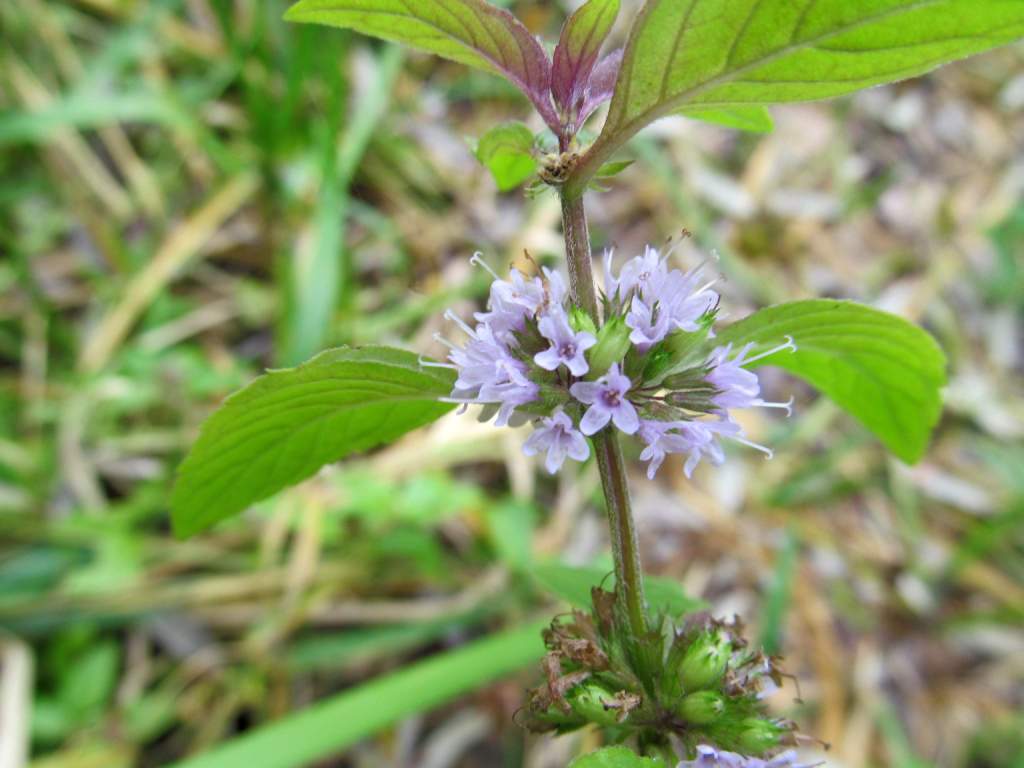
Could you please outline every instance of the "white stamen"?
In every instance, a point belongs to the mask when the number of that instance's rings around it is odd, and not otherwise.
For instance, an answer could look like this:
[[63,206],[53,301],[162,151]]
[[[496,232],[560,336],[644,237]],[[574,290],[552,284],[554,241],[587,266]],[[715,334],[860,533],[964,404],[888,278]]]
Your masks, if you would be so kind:
[[769,448],[760,444],[755,443],[739,436],[731,436],[732,439],[742,444],[759,451],[765,454],[768,460],[772,459],[775,453]]
[[668,258],[674,254],[680,244],[684,241],[685,237],[681,235],[678,237],[669,237],[666,243],[666,247],[663,256],[663,263],[667,262]]
[[470,264],[480,267],[490,274],[495,280],[502,280],[494,270],[482,259],[482,252],[478,251],[477,250],[469,260]]
[[466,398],[452,397],[447,397],[438,398],[439,402],[458,404],[465,405],[486,404],[497,401],[482,400],[477,398]]
[[753,403],[754,406],[781,409],[786,411],[786,416],[788,417],[792,416],[792,409],[794,401],[793,396],[786,402],[773,402],[761,400],[758,400]]
[[450,308],[444,312],[444,317],[458,325],[469,337],[476,339],[476,332],[455,313]]
[[439,333],[433,333],[433,339],[453,351],[462,351],[462,348],[456,345],[445,338]]
[[708,290],[718,282],[719,282],[719,277],[710,281],[696,291],[695,291],[693,295],[694,297],[699,296],[703,293]]
[[449,363],[443,363],[429,360],[419,355],[418,359],[418,363],[421,367],[450,369],[457,370],[457,366]]
[[745,366],[784,350],[788,349],[795,353],[797,351],[797,347],[792,337],[787,335],[785,336],[786,342],[778,346],[746,360],[741,364]]

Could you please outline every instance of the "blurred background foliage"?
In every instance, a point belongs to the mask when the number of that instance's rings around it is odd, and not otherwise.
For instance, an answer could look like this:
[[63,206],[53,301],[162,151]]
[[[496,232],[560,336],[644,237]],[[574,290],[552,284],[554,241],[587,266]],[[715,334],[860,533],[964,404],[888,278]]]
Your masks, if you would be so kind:
[[[339,765],[560,767],[595,742],[592,733],[557,740],[529,738],[512,722],[540,652],[535,622],[559,610],[539,581],[571,594],[557,562],[608,568],[594,467],[552,481],[518,450],[524,436],[453,416],[384,450],[334,468],[199,538],[179,542],[169,534],[166,501],[174,467],[212,407],[264,368],[294,364],[328,345],[388,342],[439,355],[432,336],[447,305],[467,313],[484,298],[488,277],[466,263],[478,248],[495,264],[560,258],[557,200],[497,194],[470,146],[492,123],[528,114],[518,94],[495,78],[335,31],[282,24],[283,3],[252,0],[23,0],[0,4],[0,766],[75,768],[170,765],[273,722],[286,726],[194,765]],[[852,297],[909,317],[934,333],[951,359],[947,409],[929,456],[912,469],[892,459],[853,421],[791,380],[768,373],[764,386],[778,396],[795,390],[799,411],[791,421],[754,417],[747,429],[777,450],[772,463],[742,451],[685,483],[678,468],[635,484],[647,566],[722,614],[739,613],[797,677],[772,703],[825,743],[830,766],[1021,766],[1024,683],[1024,49],[1018,46],[835,103],[776,109],[777,132],[756,137],[678,120],[662,122],[627,149],[636,163],[590,204],[596,244],[629,255],[686,227],[694,235],[678,253],[690,265],[714,252],[730,316],[785,298]],[[535,32],[553,34],[571,4],[520,2],[514,8]]]

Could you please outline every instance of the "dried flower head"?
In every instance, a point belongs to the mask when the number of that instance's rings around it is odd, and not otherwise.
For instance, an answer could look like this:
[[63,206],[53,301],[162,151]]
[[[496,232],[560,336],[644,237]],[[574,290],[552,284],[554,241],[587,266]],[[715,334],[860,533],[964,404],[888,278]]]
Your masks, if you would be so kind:
[[589,725],[611,728],[620,740],[632,738],[638,746],[663,754],[674,749],[694,760],[679,765],[706,768],[800,768],[787,752],[770,757],[795,741],[794,725],[766,714],[763,697],[775,689],[775,680],[783,675],[777,658],[749,649],[739,621],[724,622],[703,614],[689,617],[677,625],[664,615],[649,617],[651,631],[639,638],[618,619],[614,594],[594,588],[592,613],[578,611],[555,620],[544,635],[548,652],[544,662],[546,682],[532,692],[528,705],[519,717],[521,724],[534,731],[563,733]]

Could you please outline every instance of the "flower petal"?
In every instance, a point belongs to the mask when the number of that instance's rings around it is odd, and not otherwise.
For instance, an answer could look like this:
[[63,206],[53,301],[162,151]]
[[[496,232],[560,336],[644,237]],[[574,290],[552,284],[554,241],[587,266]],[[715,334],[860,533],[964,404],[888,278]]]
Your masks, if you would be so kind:
[[590,455],[590,447],[588,442],[579,431],[573,430],[569,436],[568,456],[573,459],[580,462],[586,461]]
[[579,401],[585,404],[593,404],[597,398],[601,386],[595,382],[576,382],[570,389],[571,395]]
[[626,434],[632,435],[637,432],[640,426],[639,417],[635,408],[628,400],[623,400],[619,406],[615,409],[612,417],[617,428]]
[[543,369],[550,371],[556,370],[562,362],[562,359],[555,346],[534,355],[534,362]]
[[594,405],[589,408],[582,418],[580,425],[580,430],[584,435],[591,436],[606,426],[611,418],[609,411],[600,406]]

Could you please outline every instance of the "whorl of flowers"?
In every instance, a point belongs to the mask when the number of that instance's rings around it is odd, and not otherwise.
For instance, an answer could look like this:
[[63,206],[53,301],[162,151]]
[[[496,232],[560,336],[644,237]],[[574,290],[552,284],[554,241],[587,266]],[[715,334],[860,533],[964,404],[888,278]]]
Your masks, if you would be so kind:
[[752,344],[735,351],[730,344],[714,347],[712,327],[719,299],[710,282],[702,284],[701,267],[685,272],[668,267],[668,257],[649,247],[614,274],[610,252],[604,262],[603,324],[599,329],[589,315],[571,303],[561,274],[546,268],[532,278],[513,268],[505,280],[492,271],[477,253],[471,260],[494,276],[486,312],[477,313],[471,326],[450,311],[446,314],[468,337],[462,346],[438,337],[450,350],[449,363],[434,364],[454,368],[458,375],[450,401],[466,404],[484,404],[499,426],[531,419],[535,430],[523,447],[528,455],[545,453],[545,467],[554,474],[568,458],[585,461],[591,452],[586,438],[608,428],[637,437],[645,446],[640,458],[648,463],[648,476],[652,478],[670,452],[687,455],[684,470],[688,477],[704,456],[717,465],[724,460],[720,438],[729,438],[771,455],[770,449],[747,440],[740,425],[730,417],[730,408],[771,407],[790,410],[790,404],[762,400],[757,376],[746,368],[761,358],[784,349],[796,350],[792,339],[771,350],[751,356]]

